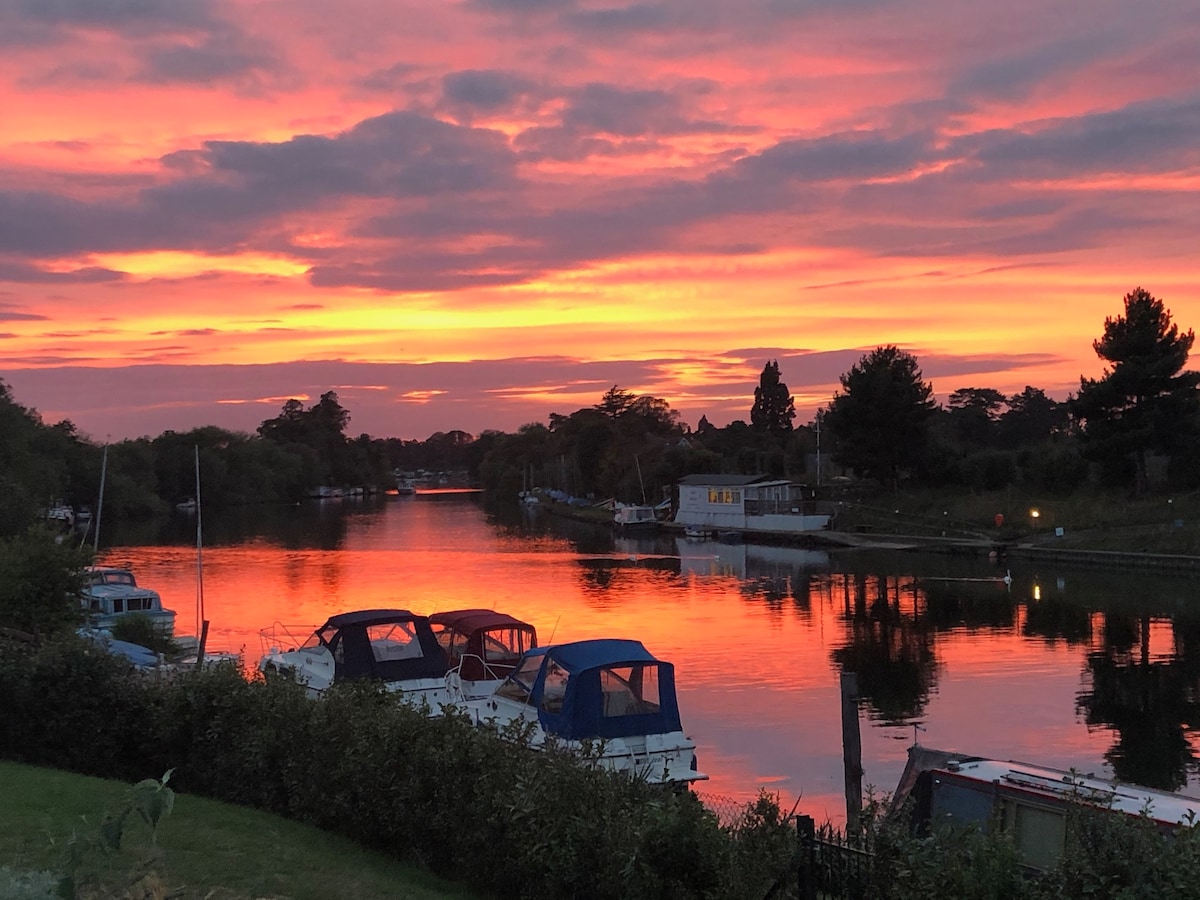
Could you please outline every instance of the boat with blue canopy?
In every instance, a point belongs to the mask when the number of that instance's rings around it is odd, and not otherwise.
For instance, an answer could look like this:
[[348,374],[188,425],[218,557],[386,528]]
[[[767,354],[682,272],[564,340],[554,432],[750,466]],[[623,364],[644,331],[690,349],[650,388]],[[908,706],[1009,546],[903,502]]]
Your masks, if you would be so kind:
[[674,666],[653,656],[639,641],[622,639],[594,639],[535,648],[525,653],[515,671],[489,697],[460,704],[474,722],[503,731],[516,722],[526,723],[531,732],[531,747],[540,748],[549,742],[579,750],[586,759],[608,770],[627,773],[651,783],[690,782],[708,778],[697,769],[695,742],[683,732],[676,693]]

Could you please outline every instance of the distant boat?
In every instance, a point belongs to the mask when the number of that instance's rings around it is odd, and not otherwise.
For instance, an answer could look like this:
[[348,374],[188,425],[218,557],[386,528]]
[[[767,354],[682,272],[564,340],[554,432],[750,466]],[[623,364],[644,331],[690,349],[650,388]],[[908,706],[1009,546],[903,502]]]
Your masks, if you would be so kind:
[[415,482],[410,479],[405,478],[398,481],[396,490],[399,495],[413,495],[417,492]]
[[188,498],[190,499],[174,504],[177,511],[193,513],[198,509],[198,502],[193,498]]
[[621,530],[628,532],[632,531],[647,532],[657,530],[659,524],[654,508],[648,505],[637,505],[633,506],[616,506],[613,520],[616,527]]
[[45,517],[49,524],[64,531],[72,530],[76,522],[76,515],[73,507],[60,500],[55,500],[45,512]]

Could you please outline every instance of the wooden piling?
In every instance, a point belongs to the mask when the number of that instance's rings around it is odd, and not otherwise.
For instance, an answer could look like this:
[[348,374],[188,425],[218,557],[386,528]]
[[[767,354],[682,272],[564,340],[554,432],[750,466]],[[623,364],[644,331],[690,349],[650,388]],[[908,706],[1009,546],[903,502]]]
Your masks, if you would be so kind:
[[862,788],[861,741],[858,714],[858,686],[856,673],[842,671],[840,678],[843,750],[847,823],[846,827],[847,833],[856,835],[859,831],[862,811]]

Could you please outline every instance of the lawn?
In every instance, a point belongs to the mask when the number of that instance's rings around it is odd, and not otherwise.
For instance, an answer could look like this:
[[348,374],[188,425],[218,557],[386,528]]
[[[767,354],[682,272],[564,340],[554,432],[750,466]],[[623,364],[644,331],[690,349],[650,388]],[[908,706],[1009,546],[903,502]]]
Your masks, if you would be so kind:
[[[122,783],[0,761],[0,782],[5,793],[0,808],[0,865],[16,871],[64,871],[72,839],[83,854],[82,872],[98,879],[80,889],[81,897],[160,897],[232,900],[267,898],[274,900],[326,900],[345,897],[360,900],[462,900],[480,895],[328,833],[268,814],[192,796],[177,795],[173,811],[159,822],[156,847],[150,828],[137,818],[127,825],[120,853],[114,857],[93,846],[105,813],[119,811],[130,787]],[[129,887],[141,877],[138,891]]]

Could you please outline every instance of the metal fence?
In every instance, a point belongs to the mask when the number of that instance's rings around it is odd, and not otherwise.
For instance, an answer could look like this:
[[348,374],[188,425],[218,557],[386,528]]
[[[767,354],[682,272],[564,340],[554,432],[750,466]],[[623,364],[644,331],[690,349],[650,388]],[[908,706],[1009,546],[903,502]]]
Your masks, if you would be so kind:
[[795,820],[797,841],[794,870],[776,882],[763,900],[819,900],[869,900],[872,854],[853,837],[825,826],[817,830],[810,816],[797,816]]

